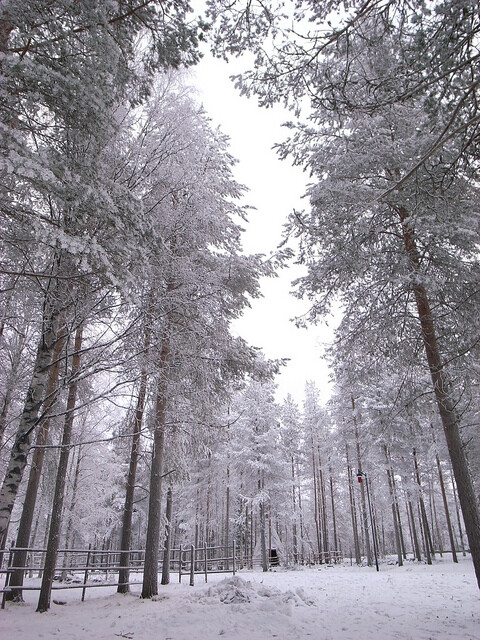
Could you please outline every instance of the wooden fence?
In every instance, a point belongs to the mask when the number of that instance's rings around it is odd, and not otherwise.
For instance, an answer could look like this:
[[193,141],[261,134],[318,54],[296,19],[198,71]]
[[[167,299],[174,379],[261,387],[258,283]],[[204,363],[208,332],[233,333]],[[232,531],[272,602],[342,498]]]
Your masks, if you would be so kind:
[[[120,567],[120,558],[123,552],[118,550],[101,550],[89,548],[85,550],[62,549],[58,551],[57,564],[52,592],[68,589],[82,589],[81,601],[85,599],[86,588],[119,586],[118,576],[120,569],[128,568],[130,572],[136,574],[143,573],[145,550],[133,550],[129,551],[128,567]],[[180,583],[183,576],[189,575],[189,584],[194,587],[195,575],[203,575],[207,583],[209,573],[236,573],[238,563],[235,542],[230,546],[202,547],[196,548],[192,545],[188,547],[181,547],[170,550],[170,573],[177,573]],[[42,577],[46,549],[23,549],[12,547],[4,555],[8,555],[7,566],[0,569],[0,574],[5,574],[5,583],[0,591],[3,595],[1,608],[5,607],[6,594],[12,590],[25,591],[40,591],[40,585],[9,586],[11,574],[18,570],[31,577]],[[13,567],[14,554],[18,551],[27,551],[27,561],[24,567]],[[138,580],[130,580],[126,583],[130,586],[142,583]],[[162,560],[158,561],[158,571],[162,572]],[[159,556],[163,560],[163,549]]]

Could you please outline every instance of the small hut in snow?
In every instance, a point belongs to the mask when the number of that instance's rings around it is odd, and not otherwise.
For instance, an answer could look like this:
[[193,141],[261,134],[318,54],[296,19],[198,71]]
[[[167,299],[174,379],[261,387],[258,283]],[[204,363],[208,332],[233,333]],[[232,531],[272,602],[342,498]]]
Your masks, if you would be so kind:
[[[285,564],[286,560],[285,548],[275,528],[272,525],[271,529],[267,530],[265,536],[267,558],[269,566],[278,566],[281,564]],[[253,552],[253,565],[255,566],[262,565],[262,558],[261,537],[259,536]]]

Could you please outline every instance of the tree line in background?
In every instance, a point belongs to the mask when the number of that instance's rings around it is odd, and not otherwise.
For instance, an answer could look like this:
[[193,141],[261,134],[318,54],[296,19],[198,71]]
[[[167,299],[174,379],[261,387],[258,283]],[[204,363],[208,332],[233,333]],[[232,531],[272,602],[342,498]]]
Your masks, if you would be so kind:
[[[164,496],[173,514],[171,532],[179,542],[226,543],[235,537],[248,564],[258,550],[265,569],[273,539],[292,563],[313,554],[326,561],[334,550],[373,562],[363,483],[355,484],[356,470],[366,470],[373,501],[373,526],[383,554],[395,552],[400,564],[408,551],[428,560],[448,543],[453,554],[468,545],[480,580],[480,522],[473,474],[478,474],[478,125],[478,8],[474,2],[351,2],[339,19],[340,2],[296,4],[293,24],[279,3],[208,2],[207,21],[189,19],[189,2],[35,2],[25,5],[13,0],[0,7],[1,138],[1,389],[0,428],[4,480],[0,494],[0,538],[3,549],[14,530],[19,549],[42,541],[48,548],[38,611],[48,610],[58,548],[94,542],[126,549],[146,546],[143,598],[157,594],[157,562],[164,532]],[[256,54],[255,68],[237,81],[244,92],[256,94],[265,106],[279,99],[292,107],[291,137],[278,150],[311,172],[310,211],[291,214],[286,241],[293,237],[297,259],[309,270],[297,283],[297,295],[311,299],[310,323],[338,304],[343,314],[330,354],[336,387],[328,408],[320,407],[314,385],[308,385],[302,411],[289,399],[276,405],[271,380],[281,363],[269,361],[230,331],[230,324],[259,292],[259,278],[274,274],[275,261],[241,252],[241,226],[246,216],[225,137],[213,128],[174,69],[197,62],[199,40],[209,36],[218,54],[233,55],[249,48]],[[12,577],[13,597],[21,597],[22,571]],[[25,552],[17,551],[13,566],[25,564]],[[128,578],[128,553],[121,557]],[[284,248],[278,261],[294,253]]]

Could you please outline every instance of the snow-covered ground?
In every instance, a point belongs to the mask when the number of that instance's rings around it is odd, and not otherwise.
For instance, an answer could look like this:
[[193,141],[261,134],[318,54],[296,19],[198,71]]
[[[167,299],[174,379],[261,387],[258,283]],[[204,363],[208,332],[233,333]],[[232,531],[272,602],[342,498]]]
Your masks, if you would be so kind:
[[234,576],[210,575],[208,585],[197,575],[195,587],[176,583],[174,574],[171,585],[160,587],[159,596],[149,601],[139,599],[138,592],[123,596],[115,594],[112,587],[89,589],[84,603],[80,602],[81,590],[57,591],[52,597],[67,604],[53,604],[49,613],[35,613],[38,592],[25,592],[26,604],[7,603],[6,609],[0,612],[0,639],[5,640],[37,640],[42,638],[111,640],[126,638],[133,640],[209,640],[215,638],[230,640],[263,640],[272,638],[294,640],[478,640],[480,636],[480,596],[470,559],[461,558],[458,566],[446,558],[437,560],[433,566],[409,562],[403,568],[381,564],[380,572],[364,567],[339,566],[267,572],[243,571]]

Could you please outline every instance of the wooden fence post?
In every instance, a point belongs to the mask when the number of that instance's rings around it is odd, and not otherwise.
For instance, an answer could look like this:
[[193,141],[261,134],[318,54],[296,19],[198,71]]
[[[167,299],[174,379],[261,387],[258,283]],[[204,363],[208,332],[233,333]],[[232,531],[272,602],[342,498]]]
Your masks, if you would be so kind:
[[190,586],[194,586],[194,582],[195,562],[195,549],[194,545],[191,545],[190,560]]
[[[83,584],[86,585],[86,584],[88,577],[88,573],[89,569],[88,569],[90,561],[91,551],[91,544],[90,542],[87,554],[86,565],[84,575],[84,580]],[[84,586],[82,590],[82,594],[81,601],[83,602],[85,598],[85,595],[86,587]]]
[[233,566],[233,576],[235,576],[236,572],[236,543],[234,538],[232,546],[233,559],[232,560]]

